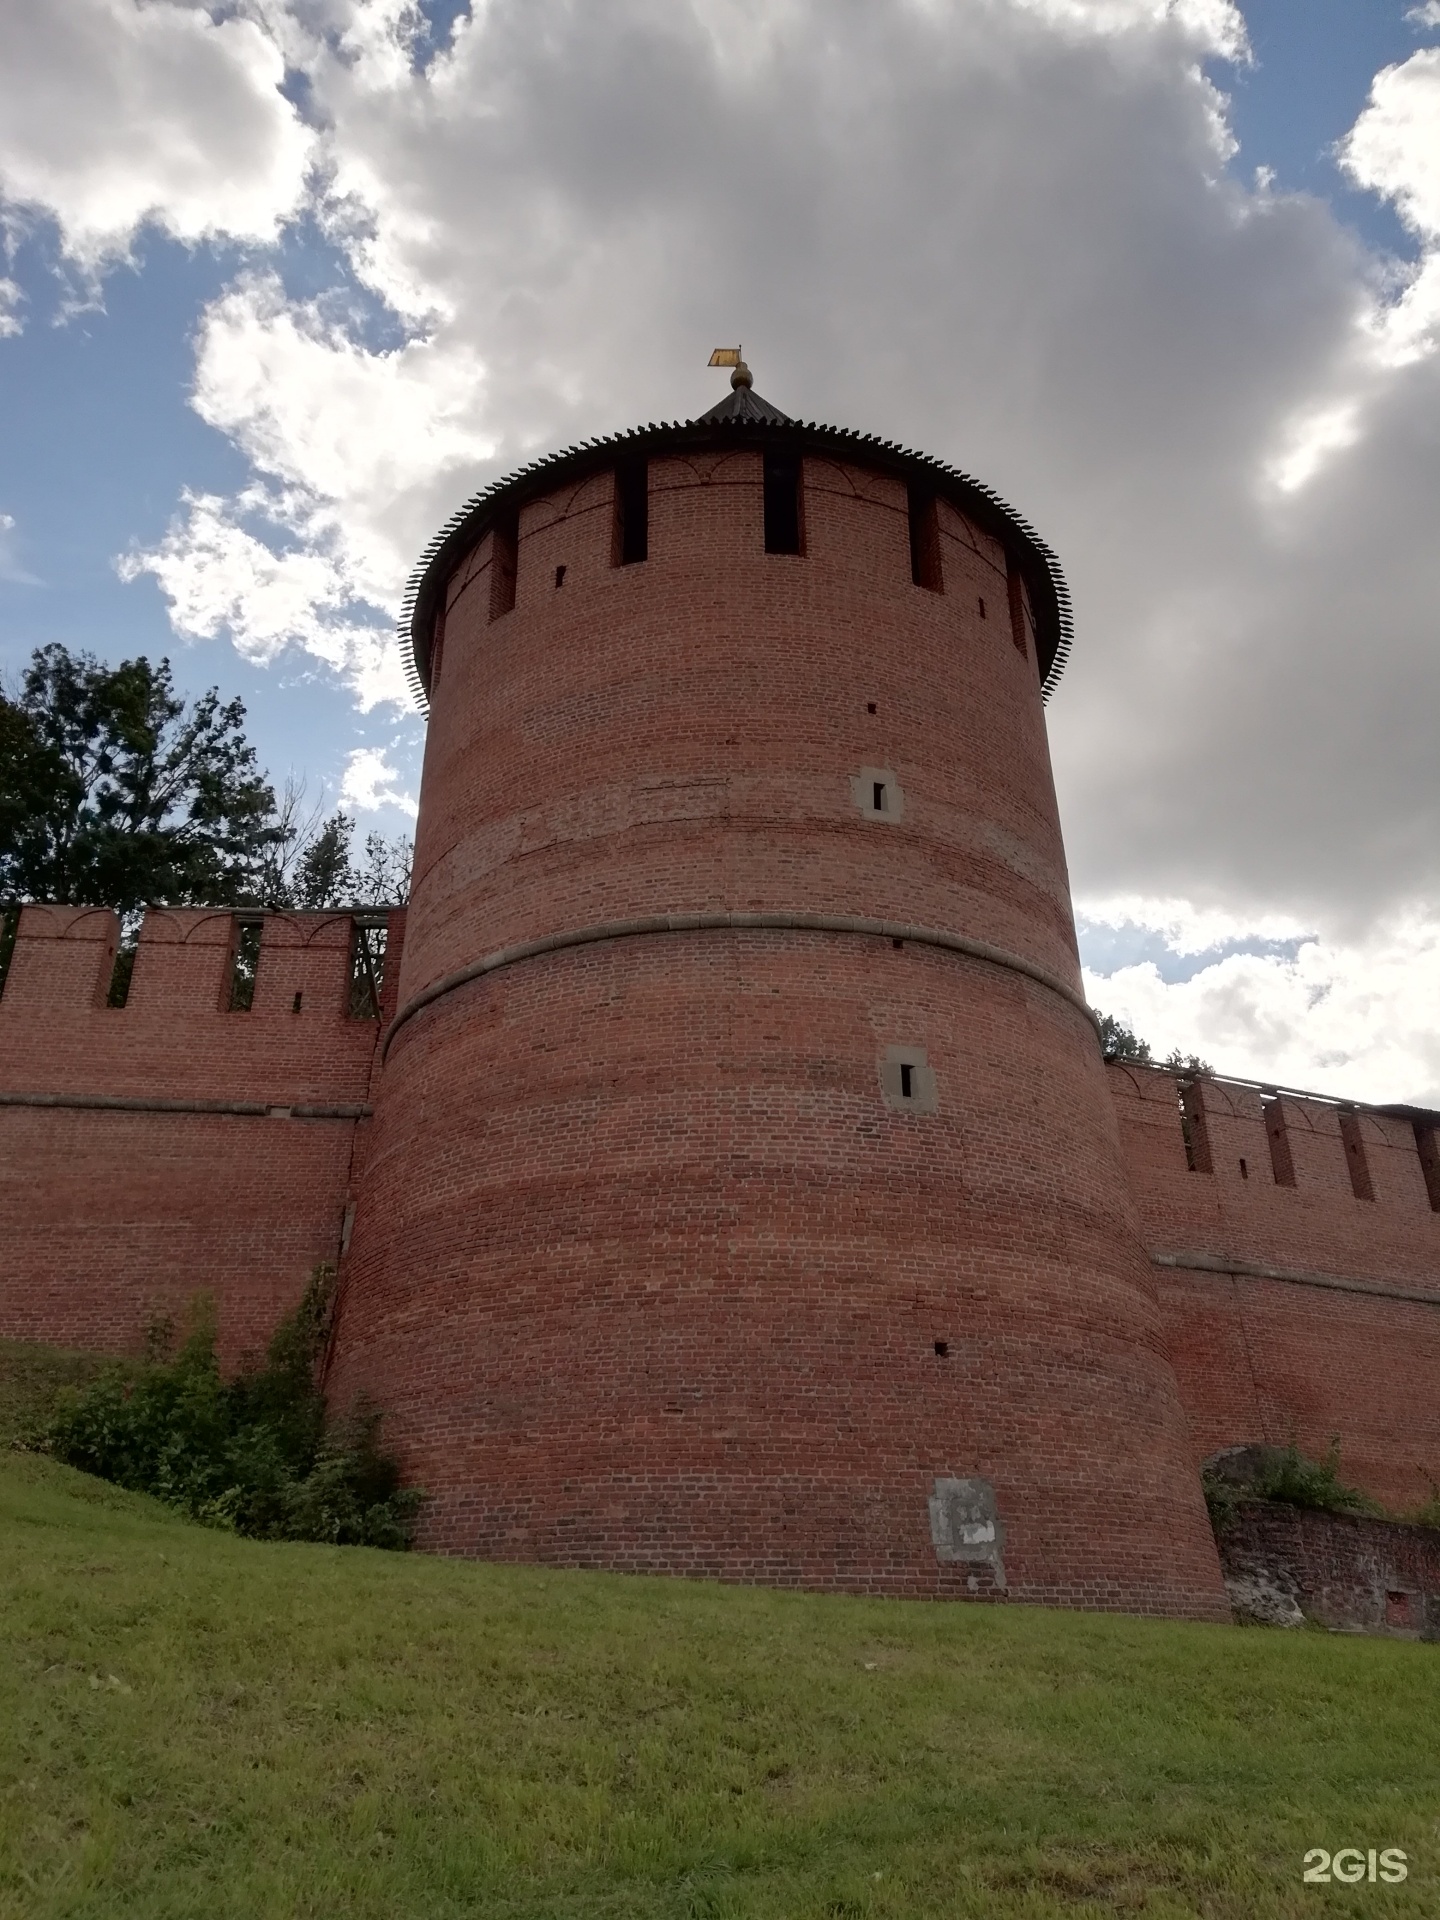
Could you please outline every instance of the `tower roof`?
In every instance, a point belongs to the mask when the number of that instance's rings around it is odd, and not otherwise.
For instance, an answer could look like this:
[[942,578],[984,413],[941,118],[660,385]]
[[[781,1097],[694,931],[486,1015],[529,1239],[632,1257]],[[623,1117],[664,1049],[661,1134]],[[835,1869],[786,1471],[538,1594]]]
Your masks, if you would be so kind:
[[729,420],[759,421],[774,424],[793,424],[790,417],[754,392],[748,368],[741,362],[732,375],[731,392],[715,405],[699,416],[696,423]]
[[795,420],[753,392],[746,368],[728,395],[706,412],[687,422],[651,423],[558,450],[495,480],[463,503],[427,544],[408,583],[397,628],[406,675],[418,704],[428,711],[431,641],[437,603],[453,567],[475,546],[498,516],[543,493],[625,458],[649,458],[706,446],[748,445],[860,462],[948,499],[967,517],[1001,541],[1024,575],[1035,619],[1042,695],[1046,700],[1058,682],[1072,647],[1073,619],[1069,591],[1057,557],[1028,521],[984,482],[933,457],[856,430]]

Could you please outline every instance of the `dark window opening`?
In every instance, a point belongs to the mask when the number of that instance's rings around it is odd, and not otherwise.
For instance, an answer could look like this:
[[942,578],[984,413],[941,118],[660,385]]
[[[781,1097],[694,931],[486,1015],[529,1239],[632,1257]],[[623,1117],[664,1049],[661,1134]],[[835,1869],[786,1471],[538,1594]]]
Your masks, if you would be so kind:
[[1007,555],[1007,593],[1013,642],[1017,650],[1028,658],[1024,593],[1021,573],[1013,558]]
[[1203,1100],[1199,1086],[1194,1082],[1180,1082],[1178,1092],[1178,1101],[1182,1134],[1188,1169],[1192,1172],[1208,1175],[1213,1171]]
[[123,944],[116,950],[106,997],[106,1005],[111,1008],[122,1009],[126,1006],[133,978],[137,947],[133,944]]
[[766,553],[799,555],[802,551],[801,500],[801,468],[798,456],[784,452],[767,450],[764,455],[763,480],[764,508],[764,545]]
[[387,938],[387,923],[384,918],[363,920],[356,918],[353,925],[348,1011],[350,1018],[376,1019],[380,1017]]
[[512,610],[516,602],[516,587],[518,568],[518,509],[513,509],[494,524],[492,539],[490,617],[492,621]]
[[648,462],[643,459],[632,459],[616,464],[614,481],[615,522],[614,527],[614,564],[623,566],[648,560]]
[[934,1347],[934,1353],[939,1357],[947,1357],[949,1350],[947,1341],[941,1340],[937,1340],[933,1343]]
[[892,947],[896,950],[902,950],[904,946],[904,939],[897,937],[892,938]]
[[430,684],[432,691],[439,684],[443,660],[446,614],[443,606],[437,613],[433,622],[430,662]]
[[1292,1187],[1296,1184],[1293,1160],[1281,1101],[1277,1095],[1261,1096],[1261,1102],[1274,1180],[1276,1184]]
[[872,789],[873,795],[872,805],[876,812],[885,811],[885,804],[886,788],[884,783],[875,782]]
[[979,616],[982,620],[987,618],[986,602],[983,596],[978,599]]
[[1356,1111],[1342,1109],[1339,1114],[1339,1124],[1354,1196],[1359,1200],[1373,1202],[1375,1197],[1368,1166],[1360,1118]]
[[912,582],[917,586],[937,593],[943,591],[943,575],[936,495],[912,484],[908,492],[908,511]]
[[293,995],[292,1012],[299,1014],[302,1010],[303,993],[298,991]]
[[874,716],[877,712],[877,704],[873,702],[867,704],[867,713]]
[[229,1011],[250,1011],[253,1006],[263,930],[263,923],[257,919],[239,922],[232,964]]
[[555,587],[558,589],[563,586],[567,570],[566,564],[561,564],[556,566],[555,571]]
[[1239,1162],[1239,1169],[1242,1180],[1248,1180],[1248,1168],[1246,1159],[1242,1157]]
[[900,1084],[901,1098],[910,1099],[914,1097],[913,1079],[914,1069],[910,1063],[902,1063],[900,1067]]
[[14,906],[0,911],[0,995],[3,995],[5,983],[10,968],[18,932],[21,908]]
[[1440,1140],[1435,1127],[1417,1121],[1413,1125],[1417,1150],[1431,1210],[1440,1213]]

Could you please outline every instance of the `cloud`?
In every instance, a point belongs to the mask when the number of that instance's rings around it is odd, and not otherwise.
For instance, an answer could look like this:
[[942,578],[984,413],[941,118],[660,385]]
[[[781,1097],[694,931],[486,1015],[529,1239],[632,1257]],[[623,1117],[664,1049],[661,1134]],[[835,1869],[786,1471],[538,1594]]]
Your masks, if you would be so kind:
[[341,802],[362,812],[374,812],[386,807],[394,807],[414,818],[419,811],[415,798],[399,785],[403,777],[398,770],[390,766],[384,748],[364,747],[349,753],[341,787]]
[[126,252],[136,232],[147,220],[189,243],[219,236],[272,243],[302,202],[314,138],[279,90],[286,69],[273,38],[254,20],[161,0],[65,0],[65,5],[16,5],[0,9],[0,192],[13,203],[43,210],[58,222],[66,255],[87,270]]
[[1302,940],[1289,955],[1232,954],[1181,979],[1166,980],[1153,961],[1100,974],[1086,969],[1086,987],[1093,1004],[1119,1017],[1150,1042],[1158,1058],[1175,1047],[1198,1054],[1230,1073],[1361,1099],[1440,1106],[1440,1038],[1433,1013],[1440,1000],[1440,917],[1408,913],[1374,927],[1356,943]]
[[21,585],[36,586],[42,584],[20,561],[15,536],[16,523],[12,515],[0,511],[0,582]]
[[468,344],[415,339],[386,351],[367,351],[315,303],[291,304],[274,274],[248,275],[208,309],[199,335],[194,405],[203,418],[239,443],[262,479],[234,499],[187,495],[182,515],[156,548],[124,557],[122,577],[153,573],[168,598],[177,630],[195,637],[229,636],[246,657],[269,662],[290,646],[309,652],[348,681],[365,710],[383,700],[409,705],[391,626],[414,552],[423,544],[459,476],[492,449],[472,420],[484,374]]
[[[344,539],[311,501],[254,487],[234,499],[186,493],[181,514],[157,548],[125,555],[117,564],[126,581],[151,573],[170,602],[171,623],[179,634],[196,640],[227,636],[243,656],[259,664],[270,664],[294,646],[316,657],[349,684],[362,711],[385,701],[403,702],[406,693],[390,626],[376,624],[366,606],[356,604],[346,562]],[[287,537],[298,532],[299,542],[285,545]],[[256,525],[270,537],[258,537]]]
[[0,339],[17,335],[23,330],[23,324],[18,311],[25,298],[22,288],[12,279],[0,277]]

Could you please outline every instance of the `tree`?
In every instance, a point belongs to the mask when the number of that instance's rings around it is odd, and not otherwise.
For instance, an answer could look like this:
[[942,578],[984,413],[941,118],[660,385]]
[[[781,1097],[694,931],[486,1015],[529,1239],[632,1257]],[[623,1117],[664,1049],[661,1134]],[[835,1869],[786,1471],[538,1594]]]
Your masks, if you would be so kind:
[[307,819],[303,812],[303,789],[290,784],[279,809],[285,835],[273,858],[264,893],[265,905],[310,910],[344,906],[394,906],[408,901],[413,845],[400,836],[392,840],[374,831],[367,836],[363,858],[357,866],[353,856],[354,819],[340,810],[321,821],[317,808]]
[[223,701],[214,687],[189,706],[174,690],[169,662],[135,658],[113,667],[55,644],[35,651],[17,696],[0,695],[0,898],[109,905],[127,916],[149,903],[309,909],[355,905],[399,905],[408,898],[411,842],[371,833],[358,867],[352,857],[354,820],[340,811],[323,820],[318,807],[306,813],[303,782],[289,781],[279,803],[244,734],[244,704]]
[[282,834],[273,793],[244,734],[245,709],[239,699],[224,703],[214,687],[189,705],[175,691],[168,659],[156,665],[141,657],[112,666],[54,643],[35,651],[16,698],[0,698],[0,893],[11,897],[108,905],[127,912],[148,902],[260,904],[267,858]]
[[1138,1038],[1133,1031],[1113,1016],[1103,1014],[1098,1016],[1103,1058],[1108,1061],[1128,1060],[1146,1064],[1151,1063],[1151,1050],[1148,1043]]
[[1132,1061],[1139,1064],[1158,1064],[1171,1071],[1193,1073],[1213,1073],[1213,1066],[1194,1053],[1185,1055],[1176,1047],[1162,1062],[1154,1063],[1150,1045],[1114,1016],[1100,1013],[1098,1019],[1103,1058],[1107,1061]]

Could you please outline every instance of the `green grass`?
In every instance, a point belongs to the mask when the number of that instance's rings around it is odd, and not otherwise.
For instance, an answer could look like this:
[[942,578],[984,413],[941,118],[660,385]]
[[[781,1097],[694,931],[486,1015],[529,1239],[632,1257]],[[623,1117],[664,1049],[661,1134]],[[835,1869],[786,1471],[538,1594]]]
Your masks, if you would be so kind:
[[[0,1914],[34,1919],[298,1916],[510,1920],[880,1916],[1200,1915],[1227,1920],[1329,1912],[1431,1916],[1440,1911],[1440,1646],[996,1608],[866,1601],[451,1562],[365,1550],[254,1543],[192,1526],[161,1506],[31,1455],[0,1454]],[[1305,1848],[1403,1846],[1412,1866],[1404,1886],[1302,1887]]]

